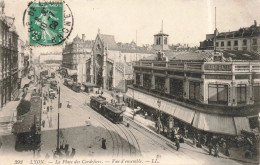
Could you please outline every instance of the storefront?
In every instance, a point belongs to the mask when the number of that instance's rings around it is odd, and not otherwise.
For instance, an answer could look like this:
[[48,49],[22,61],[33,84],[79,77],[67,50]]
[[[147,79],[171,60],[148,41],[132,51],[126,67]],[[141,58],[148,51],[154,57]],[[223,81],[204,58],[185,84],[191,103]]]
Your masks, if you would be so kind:
[[220,84],[209,84],[208,87],[208,103],[211,104],[220,104],[227,105],[228,103],[228,85]]
[[[250,126],[248,117],[243,117],[229,116],[199,112],[181,105],[177,104],[164,100],[155,97],[139,91],[135,90],[129,88],[125,96],[128,98],[132,99],[134,94],[135,106],[139,106],[138,102],[147,107],[149,107],[144,111],[148,111],[150,115],[151,113],[150,111],[156,115],[156,111],[161,113],[161,117],[167,118],[171,117],[176,120],[180,122],[180,125],[184,125],[191,126],[199,130],[213,133],[229,135],[235,136],[236,135],[240,135],[242,130],[250,131]],[[162,121],[162,123],[167,123],[167,121]],[[158,100],[160,100],[160,105],[158,104]],[[157,116],[154,116],[155,121]],[[221,87],[221,93],[223,90]]]

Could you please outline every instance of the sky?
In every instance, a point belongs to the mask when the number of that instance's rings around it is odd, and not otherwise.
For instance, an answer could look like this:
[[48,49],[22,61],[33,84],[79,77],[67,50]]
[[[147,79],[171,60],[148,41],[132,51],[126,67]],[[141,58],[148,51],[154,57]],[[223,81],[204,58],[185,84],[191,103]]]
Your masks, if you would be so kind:
[[[220,32],[237,30],[241,27],[247,27],[252,25],[256,19],[258,26],[260,23],[260,0],[108,0],[65,0],[71,9],[74,17],[74,27],[69,39],[70,42],[77,34],[81,37],[82,33],[86,35],[86,39],[94,40],[99,28],[101,34],[107,34],[114,35],[116,42],[127,42],[136,41],[136,33],[137,35],[137,45],[152,44],[154,40],[153,35],[161,31],[163,19],[163,32],[169,34],[169,44],[186,43],[192,46],[199,46],[199,42],[204,40],[206,34],[213,33],[215,26],[215,6],[217,11],[216,20],[216,26]],[[28,40],[27,27],[23,27],[22,22],[23,13],[27,6],[26,0],[5,0],[5,11],[6,15],[15,16],[15,25],[19,35],[22,40]],[[48,51],[54,49],[60,49],[55,47],[47,47],[39,49],[38,53],[42,51]]]

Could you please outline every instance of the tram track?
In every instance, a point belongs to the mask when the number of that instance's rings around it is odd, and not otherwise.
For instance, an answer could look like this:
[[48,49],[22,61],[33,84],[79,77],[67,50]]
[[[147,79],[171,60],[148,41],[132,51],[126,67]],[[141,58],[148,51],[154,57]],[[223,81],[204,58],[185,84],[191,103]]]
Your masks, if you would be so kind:
[[[181,156],[180,152],[181,153],[185,153],[182,151],[180,151],[176,152],[176,148],[172,142],[170,142],[159,135],[157,135],[150,130],[148,130],[139,124],[134,122],[131,118],[125,115],[123,115],[124,117],[125,118],[132,123],[131,125],[133,129],[139,132],[150,139],[155,143],[171,153],[178,154],[176,155]],[[117,126],[119,124],[114,124],[112,123],[107,119],[103,116],[98,115],[99,113],[93,110],[89,105],[89,108],[91,108],[91,113],[94,114],[98,122],[100,122],[105,129],[106,129],[108,133],[114,134],[116,133],[108,129],[104,123],[101,122],[107,120],[107,122],[109,125],[113,124],[112,128],[113,127]],[[84,96],[87,96],[87,101],[85,97],[79,97],[83,100],[82,101],[73,97],[73,99],[80,103],[79,105],[83,103],[83,104],[83,105],[78,107],[85,109],[86,109],[86,104],[84,105],[84,103],[88,102],[91,100],[89,98],[90,96],[84,93],[78,93],[81,94]],[[113,142],[113,156],[115,156],[115,150],[115,146],[118,146],[117,148],[119,149],[119,144],[115,140],[112,135],[110,135]],[[124,128],[124,129],[129,130],[135,139],[137,144],[135,146],[137,149],[137,145],[140,152],[140,156],[141,156],[141,152],[140,147],[137,140],[133,134],[129,129]],[[192,156],[185,154],[187,156],[194,160],[198,160]],[[163,140],[159,142],[158,143],[158,139]],[[134,153],[134,157],[135,156],[138,154]],[[119,131],[116,131],[118,135],[121,135],[117,132]],[[164,144],[162,144],[162,141],[164,142],[166,143]],[[127,139],[128,143],[130,143],[129,139],[128,141]],[[118,157],[119,155],[118,153],[116,156]],[[123,135],[127,136],[126,134]],[[122,138],[121,136],[118,137]],[[124,126],[123,123],[122,126]],[[136,149],[135,152],[137,152]],[[132,150],[131,148],[131,150],[130,153]],[[101,119],[102,117],[102,121]]]
[[[121,135],[120,137],[119,135],[120,135],[119,131],[123,133],[126,138],[125,140],[127,141],[129,147],[130,157],[133,156],[141,155],[140,145],[139,144],[136,138],[131,131],[127,128],[126,129],[124,124],[114,124],[112,123],[107,119],[103,116],[101,116],[105,119],[104,121],[108,122],[106,123],[112,126],[117,133],[120,138],[122,139]],[[84,95],[88,97],[90,97],[84,93],[81,93]],[[94,113],[99,114],[95,111],[91,111]],[[117,127],[119,130],[116,130]],[[123,152],[123,147],[122,150]],[[123,154],[122,155],[123,157]]]
[[[157,142],[159,141],[154,138],[151,137],[154,137],[150,135],[155,135],[155,134],[143,127],[133,121],[132,120],[132,119],[125,115],[124,114],[124,118],[131,122],[131,124],[130,124],[132,127],[133,128],[150,139],[157,144],[167,150],[173,153],[175,153],[175,151],[177,150],[173,149],[172,143],[171,145],[168,141],[161,137],[157,135],[155,136],[161,140],[164,140],[162,141],[166,142],[166,146],[161,144],[162,143]],[[169,148],[170,146],[170,150]]]
[[[98,121],[106,130],[110,136],[112,141],[113,155],[114,157],[115,155],[115,149],[116,143],[118,146],[118,141],[115,135],[113,137],[113,133],[107,128],[109,127],[106,127],[104,123],[101,122],[103,121],[99,121],[101,120],[97,117],[98,116],[94,114],[95,116],[96,121]],[[76,102],[81,103],[81,102],[80,100],[75,98],[76,97],[72,97]],[[119,156],[119,147],[117,147],[118,149],[116,155],[117,156]],[[78,106],[81,108],[85,109],[85,107],[83,104],[82,106]],[[67,90],[70,90],[68,89],[64,88]]]
[[[96,120],[97,121],[106,129],[110,136],[112,140],[113,146],[113,155],[118,157],[119,156],[121,155],[122,156],[124,155],[123,142],[123,140],[118,131],[112,123],[107,119],[103,116],[101,116],[95,111],[91,109],[93,111],[88,111],[93,115]],[[83,101],[84,104],[84,100],[80,100],[74,97],[73,96],[73,100],[74,100],[80,104],[78,105],[82,104],[82,101]],[[78,107],[81,107],[79,108],[86,109],[86,105],[83,104],[84,105]],[[82,93],[80,93],[84,95],[86,94]],[[118,149],[115,151],[116,147]],[[120,153],[120,149],[121,147],[121,151]],[[84,97],[79,97],[82,98]]]

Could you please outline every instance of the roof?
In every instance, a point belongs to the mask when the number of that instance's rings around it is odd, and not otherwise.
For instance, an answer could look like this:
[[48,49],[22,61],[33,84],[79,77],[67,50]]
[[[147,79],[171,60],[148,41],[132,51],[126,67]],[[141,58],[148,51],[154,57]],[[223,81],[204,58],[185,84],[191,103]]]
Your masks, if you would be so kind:
[[118,48],[117,44],[113,35],[99,34],[98,34],[103,43],[105,47],[108,46],[108,49],[114,50],[118,50]]
[[116,62],[116,68],[120,68],[119,69],[121,68],[123,71],[125,65],[125,73],[126,75],[130,75],[133,74],[133,70],[131,66],[129,66],[126,62],[125,64],[122,62]]
[[[179,52],[168,51],[164,52],[166,57],[168,57],[169,61],[173,61],[177,60],[184,61],[204,61],[204,59],[209,57],[212,56],[213,51],[195,51]],[[227,58],[231,57],[233,61],[234,60],[260,60],[260,56],[255,53],[247,51],[224,51],[222,52],[224,57]],[[141,60],[142,61],[150,61],[155,60],[156,54],[154,54],[150,56]]]
[[161,32],[158,33],[153,36],[159,36],[163,35],[166,36],[170,36],[168,34]]
[[113,112],[119,114],[124,112],[122,111],[121,110],[116,108],[110,104],[105,105],[103,106],[107,108]]

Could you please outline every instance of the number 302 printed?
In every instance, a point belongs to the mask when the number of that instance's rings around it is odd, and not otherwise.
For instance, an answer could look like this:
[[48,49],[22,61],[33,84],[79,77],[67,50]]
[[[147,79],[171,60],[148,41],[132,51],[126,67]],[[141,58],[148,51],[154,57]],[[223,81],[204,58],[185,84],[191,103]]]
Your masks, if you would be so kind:
[[15,159],[14,164],[23,164],[23,160],[16,160]]

